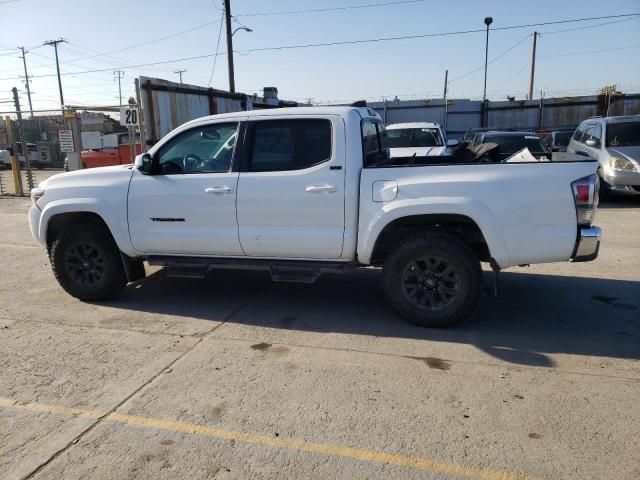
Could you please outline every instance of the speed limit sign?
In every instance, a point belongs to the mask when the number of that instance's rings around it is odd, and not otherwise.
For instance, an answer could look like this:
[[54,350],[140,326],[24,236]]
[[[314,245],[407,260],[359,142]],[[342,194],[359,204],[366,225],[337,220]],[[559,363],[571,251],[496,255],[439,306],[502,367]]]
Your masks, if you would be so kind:
[[137,107],[122,107],[120,110],[120,123],[122,126],[133,127],[139,125],[139,113]]

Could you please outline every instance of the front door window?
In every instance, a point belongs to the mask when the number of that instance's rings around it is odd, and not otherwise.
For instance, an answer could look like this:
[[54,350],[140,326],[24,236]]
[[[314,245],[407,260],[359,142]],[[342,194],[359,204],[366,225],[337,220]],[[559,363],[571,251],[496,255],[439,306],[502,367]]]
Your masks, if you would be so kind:
[[221,173],[230,171],[233,153],[237,137],[238,127],[237,123],[227,123],[198,127],[188,130],[177,136],[159,149],[157,156],[157,165],[158,173],[165,174]]

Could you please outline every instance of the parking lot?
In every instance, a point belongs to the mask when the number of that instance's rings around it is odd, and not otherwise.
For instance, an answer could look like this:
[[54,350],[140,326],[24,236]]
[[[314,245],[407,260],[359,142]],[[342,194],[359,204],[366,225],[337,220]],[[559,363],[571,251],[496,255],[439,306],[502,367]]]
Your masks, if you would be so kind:
[[45,251],[30,238],[27,222],[28,198],[1,198],[0,207],[0,479],[342,478],[515,479],[640,479],[640,199],[620,200],[602,206],[596,221],[605,233],[598,261],[582,264],[553,264],[508,270],[503,274],[501,298],[484,295],[478,311],[467,323],[449,330],[420,329],[400,321],[381,298],[378,270],[370,269],[321,278],[316,285],[272,284],[266,273],[219,271],[202,280],[168,280],[162,271],[147,269],[148,279],[129,286],[117,300],[98,304],[82,303],[64,293],[53,278]]

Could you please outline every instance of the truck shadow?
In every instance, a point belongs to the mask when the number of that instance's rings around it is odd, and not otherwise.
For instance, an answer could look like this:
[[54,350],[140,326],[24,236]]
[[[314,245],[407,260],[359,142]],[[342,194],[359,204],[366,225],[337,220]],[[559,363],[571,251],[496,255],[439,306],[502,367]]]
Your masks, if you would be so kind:
[[640,195],[629,196],[629,195],[617,195],[612,198],[600,202],[598,209],[617,209],[632,208],[636,208],[640,207]]
[[[269,328],[312,332],[349,334],[468,344],[508,363],[533,366],[554,367],[554,360],[548,355],[557,353],[632,359],[640,359],[640,282],[631,281],[511,272],[502,272],[501,297],[497,299],[488,294],[483,297],[476,313],[460,326],[446,329],[425,329],[408,324],[396,315],[385,302],[379,285],[380,271],[376,269],[361,269],[346,275],[329,275],[321,277],[315,285],[272,284],[266,272],[214,271],[205,280],[169,279],[162,270],[152,274],[145,281],[130,285],[118,300],[109,302],[109,307],[217,321],[225,319],[221,306],[235,300],[237,305],[229,319],[230,323]],[[485,285],[491,285],[490,273],[485,273]]]

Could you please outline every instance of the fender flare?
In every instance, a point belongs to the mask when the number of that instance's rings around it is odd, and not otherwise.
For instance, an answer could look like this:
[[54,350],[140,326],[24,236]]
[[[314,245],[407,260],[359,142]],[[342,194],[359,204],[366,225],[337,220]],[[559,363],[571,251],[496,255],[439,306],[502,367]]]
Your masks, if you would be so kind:
[[139,255],[131,243],[126,226],[117,220],[117,217],[109,206],[104,201],[94,198],[74,198],[70,199],[58,200],[49,202],[42,211],[40,218],[38,230],[38,236],[46,245],[46,239],[49,223],[54,216],[66,213],[79,213],[84,212],[97,214],[104,221],[113,237],[120,251],[131,257],[135,257]]
[[404,217],[420,215],[457,215],[466,216],[476,223],[485,238],[491,256],[502,269],[511,265],[509,252],[497,222],[489,208],[482,202],[465,197],[425,197],[427,198],[408,199],[393,201],[383,205],[373,217],[367,226],[361,229],[358,241],[358,259],[360,263],[369,265],[375,244],[379,236],[387,225],[394,221]]

